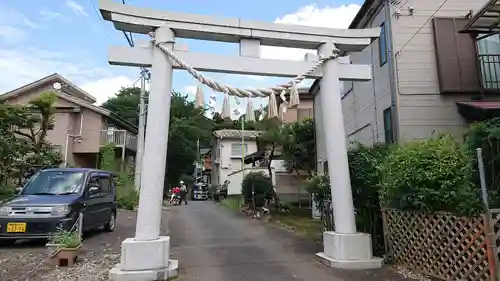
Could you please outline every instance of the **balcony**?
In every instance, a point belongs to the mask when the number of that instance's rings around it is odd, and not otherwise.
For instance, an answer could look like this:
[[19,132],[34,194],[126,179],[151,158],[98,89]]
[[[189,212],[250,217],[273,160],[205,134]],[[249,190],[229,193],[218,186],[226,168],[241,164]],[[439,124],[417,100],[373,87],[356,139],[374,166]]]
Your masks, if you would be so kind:
[[496,91],[500,90],[500,54],[487,54],[483,55],[478,55],[478,61],[480,72],[480,77],[482,89],[486,91]]
[[137,136],[128,131],[124,130],[101,130],[101,146],[111,143],[118,147],[123,147],[133,151],[137,151]]

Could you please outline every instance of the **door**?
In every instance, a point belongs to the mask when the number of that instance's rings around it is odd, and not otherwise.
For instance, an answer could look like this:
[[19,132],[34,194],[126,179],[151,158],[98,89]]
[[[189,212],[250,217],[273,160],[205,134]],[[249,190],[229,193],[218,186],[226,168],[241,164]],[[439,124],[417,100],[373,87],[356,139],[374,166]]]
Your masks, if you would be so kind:
[[91,188],[96,187],[100,190],[99,173],[91,173],[88,177],[86,184],[85,191],[84,197],[85,196],[84,208],[82,212],[83,214],[83,225],[84,231],[95,227],[99,222],[98,218],[99,206],[98,206],[100,191],[91,192]]
[[115,198],[114,193],[114,187],[112,175],[108,173],[103,172],[99,174],[99,183],[100,189],[99,196],[97,204],[98,204],[98,225],[102,225],[106,224],[109,220],[111,213],[113,210]]
[[[90,175],[85,192],[86,199],[84,212],[84,229],[86,230],[102,226],[103,225],[108,222],[111,213],[113,209],[114,197],[112,177],[109,173],[101,172],[92,172]],[[97,191],[91,192],[91,187],[97,187]]]

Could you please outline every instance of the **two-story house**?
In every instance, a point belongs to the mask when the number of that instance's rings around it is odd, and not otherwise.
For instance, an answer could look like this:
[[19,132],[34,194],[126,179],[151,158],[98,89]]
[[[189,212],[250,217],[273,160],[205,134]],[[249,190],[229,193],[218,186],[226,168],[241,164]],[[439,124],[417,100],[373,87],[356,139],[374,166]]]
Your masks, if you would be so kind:
[[99,164],[100,147],[108,143],[113,143],[116,147],[117,158],[122,159],[122,163],[133,164],[133,158],[136,152],[136,140],[137,128],[108,110],[95,105],[96,99],[57,73],[48,76],[8,92],[0,96],[0,101],[11,104],[27,105],[29,101],[43,93],[49,91],[57,93],[57,99],[55,105],[55,127],[48,134],[47,139],[59,152],[63,160],[62,166],[96,168]]
[[[241,194],[241,185],[244,175],[248,171],[252,170],[252,164],[243,164],[242,156],[251,154],[257,152],[257,138],[262,132],[258,131],[222,130],[213,132],[213,143],[211,151],[212,161],[211,180],[212,184],[221,185],[227,180],[229,181],[228,190],[228,195],[232,195]],[[267,169],[260,167],[257,169],[267,173]]]
[[[298,88],[298,92],[300,100],[300,104],[296,107],[292,108],[288,108],[283,117],[283,122],[287,124],[295,122],[300,121],[307,118],[313,118],[313,106],[314,102],[313,97],[309,92],[309,88]],[[278,94],[276,98],[278,109],[282,101]],[[285,94],[287,100],[289,100],[289,94]]]
[[[445,132],[460,135],[465,131],[469,122],[494,115],[498,113],[500,106],[498,93],[500,88],[500,42],[498,32],[498,6],[495,1],[479,0],[445,0],[441,1],[429,0],[407,1],[385,0],[366,0],[350,25],[349,29],[356,29],[380,27],[381,31],[380,38],[376,40],[362,52],[347,54],[352,63],[367,64],[372,65],[373,80],[366,82],[343,82],[342,102],[346,137],[349,142],[356,141],[366,144],[428,138],[436,133]],[[323,105],[318,102],[321,91],[317,80],[309,90],[315,97],[315,118],[317,126],[322,125],[320,110],[328,110],[328,105]],[[317,129],[318,162],[326,161],[324,137]]]

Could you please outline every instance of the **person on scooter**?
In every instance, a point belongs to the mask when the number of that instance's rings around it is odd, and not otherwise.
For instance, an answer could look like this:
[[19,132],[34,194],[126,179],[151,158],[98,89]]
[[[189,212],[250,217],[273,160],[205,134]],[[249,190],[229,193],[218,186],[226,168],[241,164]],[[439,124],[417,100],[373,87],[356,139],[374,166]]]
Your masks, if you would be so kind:
[[170,204],[172,204],[173,203],[175,198],[178,197],[181,191],[182,190],[178,187],[174,187],[172,190],[172,196],[171,194]]
[[188,204],[187,199],[188,190],[186,184],[182,181],[180,181],[180,198],[178,204],[178,205],[182,204],[183,200],[186,205]]

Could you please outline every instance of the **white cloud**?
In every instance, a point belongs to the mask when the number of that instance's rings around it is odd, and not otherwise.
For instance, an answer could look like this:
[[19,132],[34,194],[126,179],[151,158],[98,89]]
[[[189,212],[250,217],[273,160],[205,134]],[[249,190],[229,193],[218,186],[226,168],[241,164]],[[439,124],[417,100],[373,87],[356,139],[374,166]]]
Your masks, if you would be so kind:
[[53,11],[46,7],[42,7],[40,11],[39,10],[39,14],[43,20],[58,20],[65,21],[70,19],[69,17],[65,17],[60,13]]
[[26,34],[25,29],[29,28],[33,29],[39,26],[33,22],[27,17],[23,14],[14,9],[9,8],[0,6],[0,37],[1,41],[11,44],[21,41],[26,38]]
[[60,53],[34,47],[9,49],[0,47],[0,73],[4,74],[0,82],[0,93],[9,91],[49,75],[56,72],[60,74],[75,84],[80,86],[91,94],[97,98],[98,102],[103,102],[110,96],[114,94],[123,86],[130,86],[135,81],[122,75],[118,75],[110,68],[96,65],[84,54],[76,52]]
[[18,11],[14,9],[9,8],[0,6],[0,25],[4,26],[8,25],[9,26],[25,27],[32,28],[37,28],[38,26],[26,16]]
[[196,95],[197,87],[198,86],[189,85],[191,86],[185,86],[184,85],[182,94],[187,94],[189,99],[190,99],[194,100]]
[[133,82],[130,78],[123,76],[115,76],[113,77],[108,77],[97,80],[80,85],[81,88],[86,91],[97,99],[97,104],[101,104],[111,97],[115,95],[122,87],[127,87],[132,86]]
[[89,14],[85,11],[84,7],[78,4],[72,0],[66,0],[66,6],[70,8],[74,13],[80,16],[83,16],[87,17],[88,15]]
[[[359,10],[361,6],[355,4],[343,5],[339,7],[327,7],[319,8],[314,5],[310,5],[300,8],[294,13],[285,15],[277,18],[274,22],[277,23],[301,25],[334,28],[347,28]],[[314,53],[314,51],[279,47],[261,47],[261,57],[266,58],[280,59],[297,60],[303,60],[305,55],[308,51]]]
[[17,27],[4,25],[6,26],[4,26],[0,25],[0,37],[4,42],[11,43],[16,43],[21,41],[26,38],[26,33],[21,29]]

